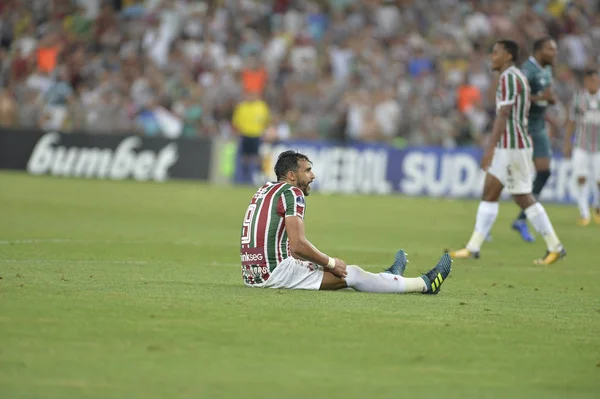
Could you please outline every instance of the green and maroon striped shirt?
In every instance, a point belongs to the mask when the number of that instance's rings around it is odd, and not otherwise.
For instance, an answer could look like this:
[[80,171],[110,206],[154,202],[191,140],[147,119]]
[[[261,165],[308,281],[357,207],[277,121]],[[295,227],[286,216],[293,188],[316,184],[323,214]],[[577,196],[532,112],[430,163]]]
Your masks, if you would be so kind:
[[498,148],[515,149],[523,149],[532,147],[532,143],[528,131],[528,121],[530,105],[530,90],[528,81],[524,74],[515,66],[511,66],[504,71],[500,77],[496,94],[496,106],[497,112],[502,106],[511,105],[511,111],[504,130],[498,143]]
[[592,152],[596,152],[600,151],[600,91],[594,94],[589,93],[587,90],[581,90],[573,96],[569,114],[569,119],[575,123],[575,147]]
[[253,196],[244,216],[241,233],[240,250],[243,280],[247,284],[253,285],[264,283],[278,264],[290,256],[290,249],[285,226],[285,218],[289,216],[296,216],[304,218],[305,208],[305,200],[303,192],[299,189],[287,183],[282,182],[274,183],[269,182],[261,187]]

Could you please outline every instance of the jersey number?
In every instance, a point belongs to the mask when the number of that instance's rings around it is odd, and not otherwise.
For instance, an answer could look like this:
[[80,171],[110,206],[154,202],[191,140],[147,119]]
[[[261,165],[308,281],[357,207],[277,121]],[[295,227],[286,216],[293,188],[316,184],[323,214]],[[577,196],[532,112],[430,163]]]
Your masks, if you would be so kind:
[[246,245],[250,243],[251,239],[251,226],[254,215],[256,208],[256,204],[250,204],[245,215],[243,223],[242,230],[241,244]]

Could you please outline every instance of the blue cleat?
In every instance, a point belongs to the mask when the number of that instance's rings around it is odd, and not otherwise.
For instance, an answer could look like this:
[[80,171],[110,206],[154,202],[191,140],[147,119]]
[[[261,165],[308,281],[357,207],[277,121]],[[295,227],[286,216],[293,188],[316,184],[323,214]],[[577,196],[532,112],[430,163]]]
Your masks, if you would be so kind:
[[527,221],[522,219],[518,219],[514,221],[512,225],[512,229],[520,233],[522,239],[526,242],[530,242],[531,243],[535,241],[535,239],[533,235],[529,232]]
[[390,273],[390,274],[403,276],[406,266],[408,262],[407,258],[407,254],[401,248],[396,254],[395,260],[393,264],[388,268],[383,271],[386,273]]
[[447,278],[451,271],[451,265],[453,261],[448,253],[445,253],[442,257],[436,266],[427,273],[421,276],[424,281],[426,285],[426,290],[424,294],[436,295],[440,290],[442,284]]

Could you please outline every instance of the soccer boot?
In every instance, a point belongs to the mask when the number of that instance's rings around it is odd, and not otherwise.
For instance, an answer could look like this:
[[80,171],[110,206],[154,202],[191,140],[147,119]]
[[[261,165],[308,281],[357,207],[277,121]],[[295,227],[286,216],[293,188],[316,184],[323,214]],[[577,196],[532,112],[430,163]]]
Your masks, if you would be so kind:
[[600,224],[600,208],[596,208],[594,211],[593,216],[593,220],[595,224]]
[[527,221],[522,219],[518,219],[513,222],[512,226],[511,226],[513,230],[517,231],[525,242],[530,242],[530,243],[535,241],[535,237],[529,232]]
[[446,250],[445,252],[449,254],[452,259],[479,259],[480,255],[479,251],[475,252],[472,252],[467,249],[468,248],[464,248],[459,250],[454,251],[450,251]]
[[565,249],[563,247],[560,251],[556,252],[547,251],[545,255],[542,259],[538,259],[534,260],[534,264],[539,265],[549,265],[554,263],[559,260],[564,258],[567,254]]
[[591,219],[589,218],[579,218],[577,221],[577,225],[581,227],[586,227],[590,225]]
[[436,295],[440,290],[442,284],[447,278],[451,271],[451,265],[453,261],[448,253],[445,253],[435,267],[425,274],[421,276],[425,283],[427,288],[426,292],[424,294]]
[[408,262],[407,258],[407,254],[402,249],[397,252],[394,261],[392,265],[388,268],[383,271],[389,273],[395,275],[403,276],[406,266]]

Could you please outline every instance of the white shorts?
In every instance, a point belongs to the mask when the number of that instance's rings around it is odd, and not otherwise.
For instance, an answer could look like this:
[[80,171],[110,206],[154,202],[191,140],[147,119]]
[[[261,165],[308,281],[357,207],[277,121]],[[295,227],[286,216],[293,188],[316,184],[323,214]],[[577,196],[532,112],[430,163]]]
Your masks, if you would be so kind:
[[584,150],[580,148],[574,148],[572,155],[572,170],[573,176],[577,178],[582,177],[595,179],[598,182],[600,182],[600,152],[592,152]]
[[319,290],[322,282],[324,273],[322,267],[313,263],[296,259],[292,257],[288,257],[278,264],[264,284],[258,285],[247,285],[253,287],[272,288],[281,289],[279,288],[292,289]]
[[519,194],[528,194],[532,192],[533,177],[535,172],[534,164],[532,159],[533,153],[533,149],[512,149],[496,148],[492,162],[487,172],[497,178],[504,186],[510,194],[518,195]]

